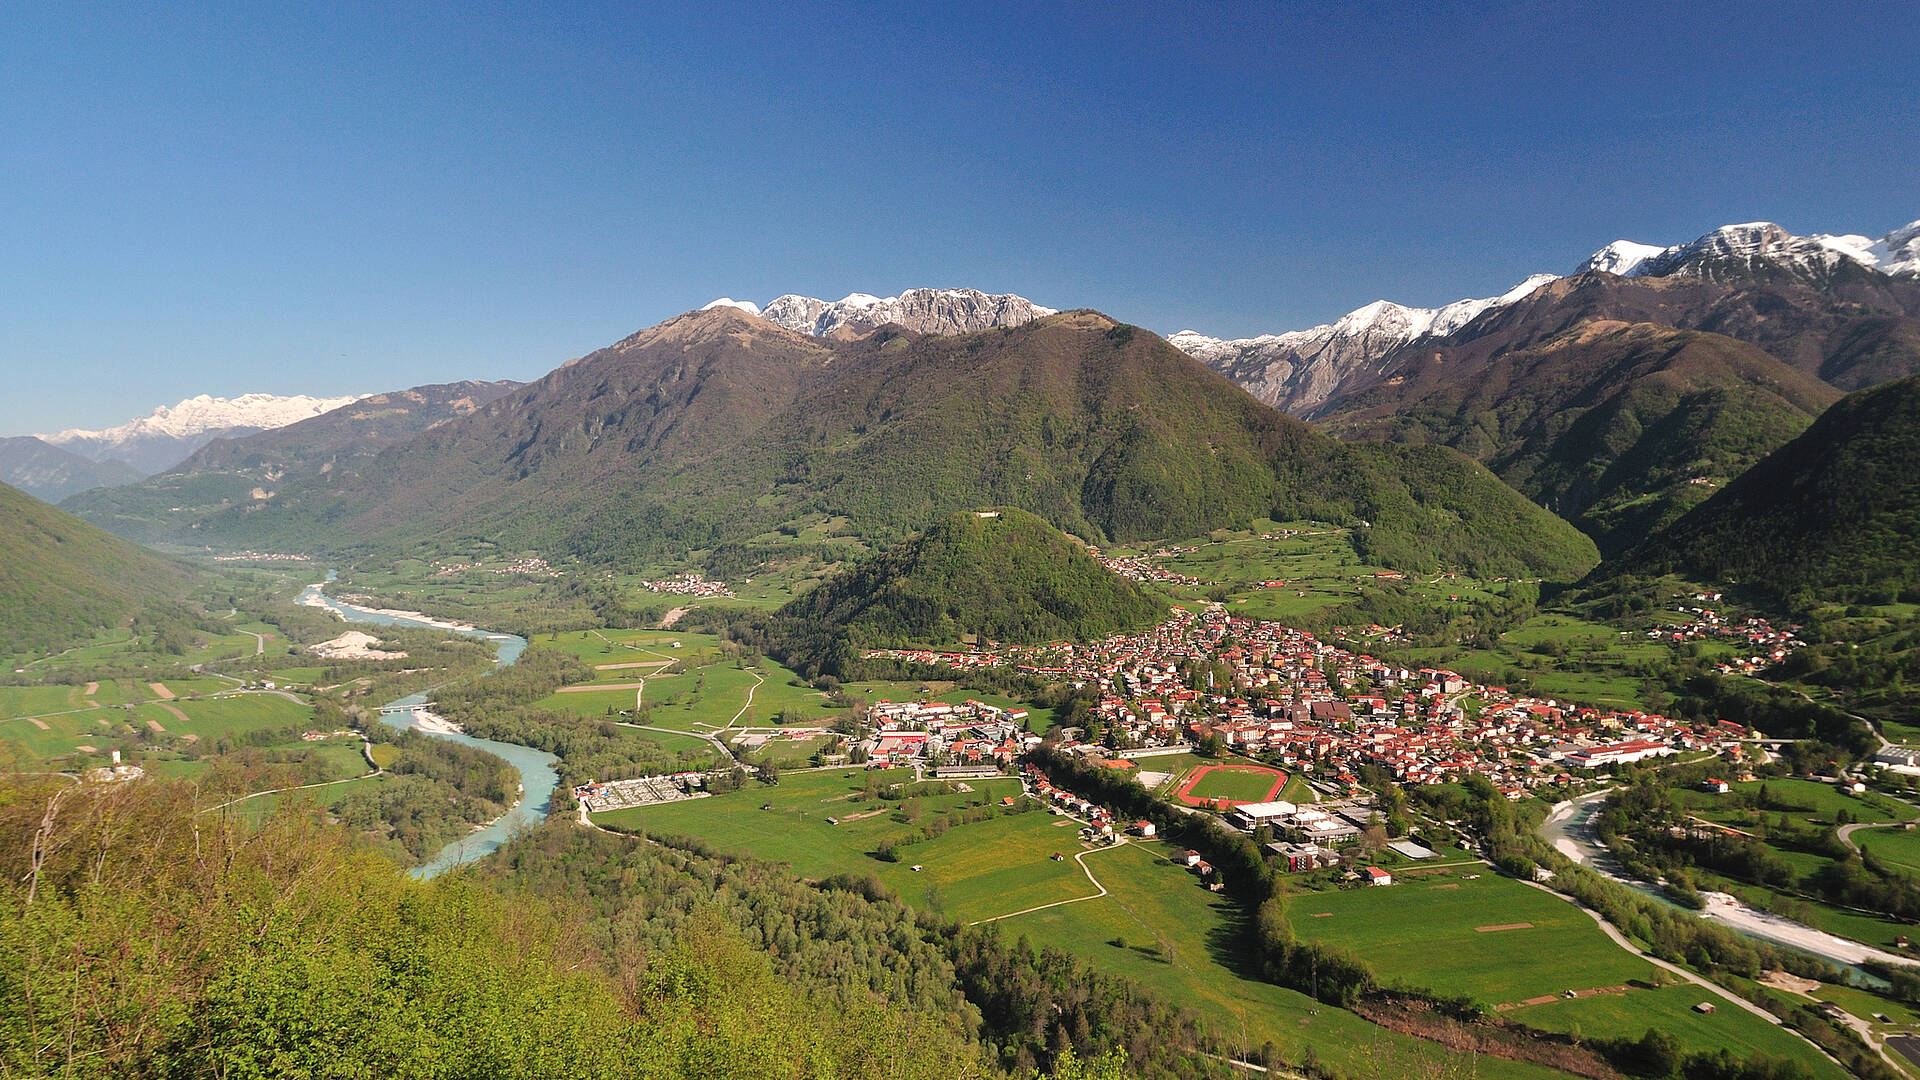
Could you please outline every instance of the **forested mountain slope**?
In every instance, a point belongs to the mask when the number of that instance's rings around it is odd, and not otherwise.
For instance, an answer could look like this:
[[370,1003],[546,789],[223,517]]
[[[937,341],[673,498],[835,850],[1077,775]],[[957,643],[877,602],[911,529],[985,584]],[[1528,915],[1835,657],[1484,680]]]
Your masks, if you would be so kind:
[[1536,345],[1484,354],[1474,350],[1434,349],[1408,361],[1397,376],[1348,398],[1321,422],[1339,434],[1412,443],[1441,442],[1484,462],[1508,483],[1588,531],[1605,551],[1616,551],[1669,522],[1800,431],[1841,393],[1753,346],[1715,333],[1669,330],[1653,324],[1590,320]]
[[1265,516],[1360,522],[1355,541],[1368,556],[1416,567],[1455,565],[1490,572],[1565,577],[1583,572],[1597,557],[1584,537],[1451,450],[1346,445],[1266,407],[1156,336],[1091,312],[1067,312],[1011,328],[933,337],[888,327],[854,341],[823,341],[793,333],[734,308],[720,307],[677,317],[555,371],[538,382],[385,452],[349,481],[290,483],[273,499],[226,510],[200,521],[192,534],[236,546],[293,546],[339,553],[393,552],[482,542],[541,549],[613,565],[780,537],[777,530],[813,513],[845,519],[848,533],[874,544],[896,541],[956,510],[985,505],[1022,507],[1093,543],[1188,535]]

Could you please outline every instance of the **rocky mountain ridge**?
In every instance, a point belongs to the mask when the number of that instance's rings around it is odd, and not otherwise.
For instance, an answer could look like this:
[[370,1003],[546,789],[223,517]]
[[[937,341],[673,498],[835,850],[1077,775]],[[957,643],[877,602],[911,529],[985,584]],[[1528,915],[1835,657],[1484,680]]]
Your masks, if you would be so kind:
[[923,334],[951,334],[998,327],[1012,327],[1058,312],[1013,294],[989,294],[973,289],[942,289],[918,288],[890,298],[855,292],[836,302],[793,294],[782,295],[763,307],[752,302],[723,298],[712,301],[703,310],[721,306],[740,309],[793,331],[819,337],[863,334],[892,323]]

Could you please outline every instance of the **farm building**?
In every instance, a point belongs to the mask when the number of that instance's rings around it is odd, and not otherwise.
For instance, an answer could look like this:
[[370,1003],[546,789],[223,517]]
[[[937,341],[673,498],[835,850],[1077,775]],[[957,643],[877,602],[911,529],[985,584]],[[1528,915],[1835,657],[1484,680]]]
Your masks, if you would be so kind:
[[1389,872],[1379,867],[1366,867],[1365,872],[1365,877],[1369,884],[1377,886],[1389,886],[1393,884],[1393,878]]

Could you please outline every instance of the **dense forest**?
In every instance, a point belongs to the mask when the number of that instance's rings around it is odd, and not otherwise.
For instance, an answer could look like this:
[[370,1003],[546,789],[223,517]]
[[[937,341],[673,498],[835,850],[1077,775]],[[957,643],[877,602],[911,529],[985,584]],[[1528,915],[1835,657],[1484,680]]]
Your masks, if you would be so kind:
[[1802,613],[1827,602],[1882,604],[1920,595],[1920,474],[1912,466],[1920,457],[1920,376],[1913,376],[1852,394],[1832,406],[1802,434],[1732,481],[1711,499],[1600,572],[1602,578],[1630,572],[1682,571],[1712,580],[1736,581]]
[[[557,879],[535,874],[503,895],[486,876],[418,883],[309,815],[283,811],[257,828],[196,817],[191,786],[156,782],[78,788],[56,778],[0,783],[0,1074],[40,1077],[269,1078],[384,1077],[677,1080],[721,1076],[925,1080],[1007,1075],[992,1053],[968,1036],[969,1019],[904,1006],[896,995],[798,975],[729,916],[718,863],[653,897],[640,883],[661,876],[608,851],[578,851],[606,873],[596,903],[636,908],[682,903],[668,934],[596,934],[594,913],[559,890],[533,895],[528,889]],[[1048,1055],[1056,1080],[1118,1080],[1124,1050],[1084,1062],[1064,1042]]]
[[784,619],[815,620],[848,635],[858,647],[955,646],[963,634],[974,633],[987,640],[1016,644],[1098,640],[1116,632],[1141,629],[1166,617],[1166,603],[1103,567],[1080,546],[1036,516],[1010,507],[984,512],[962,511],[933,524],[923,535],[883,553],[789,603],[777,614]]

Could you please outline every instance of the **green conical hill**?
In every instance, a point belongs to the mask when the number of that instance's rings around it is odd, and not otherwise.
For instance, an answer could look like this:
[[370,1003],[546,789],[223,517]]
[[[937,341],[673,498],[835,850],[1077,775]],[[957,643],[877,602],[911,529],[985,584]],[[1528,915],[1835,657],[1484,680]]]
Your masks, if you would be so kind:
[[1140,629],[1166,617],[1167,606],[1133,582],[1113,574],[1079,544],[1038,517],[1014,508],[958,512],[937,522],[922,535],[897,546],[788,605],[780,615],[815,620],[843,629],[861,646],[952,645],[966,633],[1013,645],[1096,640],[1118,631]]

